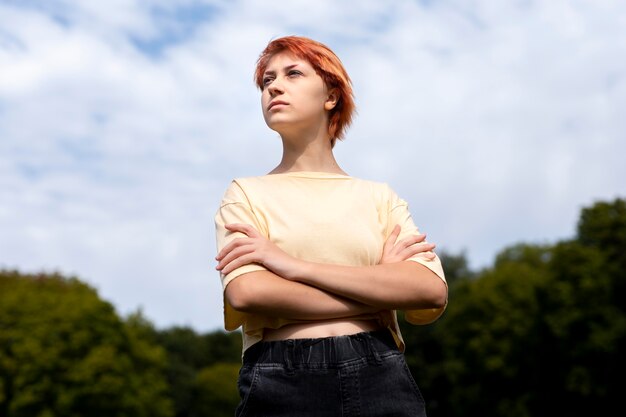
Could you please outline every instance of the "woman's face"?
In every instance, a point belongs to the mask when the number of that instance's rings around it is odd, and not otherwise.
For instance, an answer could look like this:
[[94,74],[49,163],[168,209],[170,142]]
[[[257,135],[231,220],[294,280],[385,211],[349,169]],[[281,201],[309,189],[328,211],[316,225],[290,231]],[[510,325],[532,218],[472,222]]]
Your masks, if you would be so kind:
[[328,113],[336,103],[334,95],[330,95],[323,80],[315,71],[308,61],[296,57],[288,53],[278,53],[271,58],[263,75],[262,108],[264,118],[267,125],[272,129],[280,133],[296,133],[303,130],[314,129],[319,129],[321,124],[327,129],[328,123]]

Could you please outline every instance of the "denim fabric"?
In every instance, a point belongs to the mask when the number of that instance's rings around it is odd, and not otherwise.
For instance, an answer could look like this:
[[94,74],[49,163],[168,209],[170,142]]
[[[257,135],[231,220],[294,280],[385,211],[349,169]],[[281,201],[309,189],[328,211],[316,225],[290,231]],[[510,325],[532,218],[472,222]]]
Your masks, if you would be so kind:
[[241,401],[236,411],[236,417],[332,417],[379,417],[383,416],[412,417],[426,416],[423,398],[407,366],[403,356],[388,330],[351,335],[314,339],[297,339],[256,343],[246,351],[238,382]]

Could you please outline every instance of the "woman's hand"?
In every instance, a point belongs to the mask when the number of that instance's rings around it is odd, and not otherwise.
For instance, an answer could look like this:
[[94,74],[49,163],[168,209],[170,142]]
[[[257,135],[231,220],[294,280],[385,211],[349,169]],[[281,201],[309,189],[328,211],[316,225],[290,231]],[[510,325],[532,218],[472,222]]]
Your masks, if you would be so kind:
[[216,269],[221,271],[223,274],[227,274],[239,267],[252,263],[257,263],[264,266],[279,276],[286,279],[294,279],[298,274],[303,262],[289,255],[269,240],[262,235],[250,225],[236,223],[238,224],[226,224],[225,228],[232,232],[240,232],[248,236],[235,239],[224,247],[218,254],[215,259],[219,262]]
[[418,254],[425,260],[431,260],[435,258],[435,254],[431,251],[435,248],[435,244],[429,243],[422,243],[427,236],[423,234],[410,236],[398,242],[396,242],[401,230],[400,226],[396,225],[383,246],[383,253],[379,264],[386,264],[404,261]]

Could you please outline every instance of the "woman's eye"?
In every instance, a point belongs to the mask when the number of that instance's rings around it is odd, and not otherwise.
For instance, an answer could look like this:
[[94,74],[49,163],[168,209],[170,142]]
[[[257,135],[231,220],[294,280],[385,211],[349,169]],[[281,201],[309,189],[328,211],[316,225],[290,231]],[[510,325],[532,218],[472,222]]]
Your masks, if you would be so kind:
[[288,74],[290,76],[299,75],[303,74],[299,71],[295,70],[290,70]]
[[268,78],[264,78],[262,82],[264,86],[268,85],[270,82],[271,84],[272,78],[266,77]]

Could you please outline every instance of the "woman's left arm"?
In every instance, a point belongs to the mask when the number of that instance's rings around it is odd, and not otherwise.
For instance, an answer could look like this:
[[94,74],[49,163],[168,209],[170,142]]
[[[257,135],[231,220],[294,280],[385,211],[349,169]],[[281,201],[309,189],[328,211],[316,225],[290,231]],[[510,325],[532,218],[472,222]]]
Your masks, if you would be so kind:
[[424,309],[445,307],[447,297],[447,287],[443,280],[425,266],[413,261],[402,261],[371,266],[347,266],[309,262],[297,259],[287,254],[273,243],[261,235],[251,226],[243,224],[233,224],[225,226],[229,230],[245,233],[248,237],[237,239],[225,247],[217,256],[218,268],[225,274],[242,265],[253,263],[259,263],[283,278],[307,284],[343,297],[383,309]]
[[447,288],[444,282],[436,274],[426,267],[416,262],[410,261],[402,261],[397,263],[358,267],[304,262],[298,275],[292,279],[366,304],[386,309],[400,309],[404,310],[440,308],[445,306],[447,298]]

